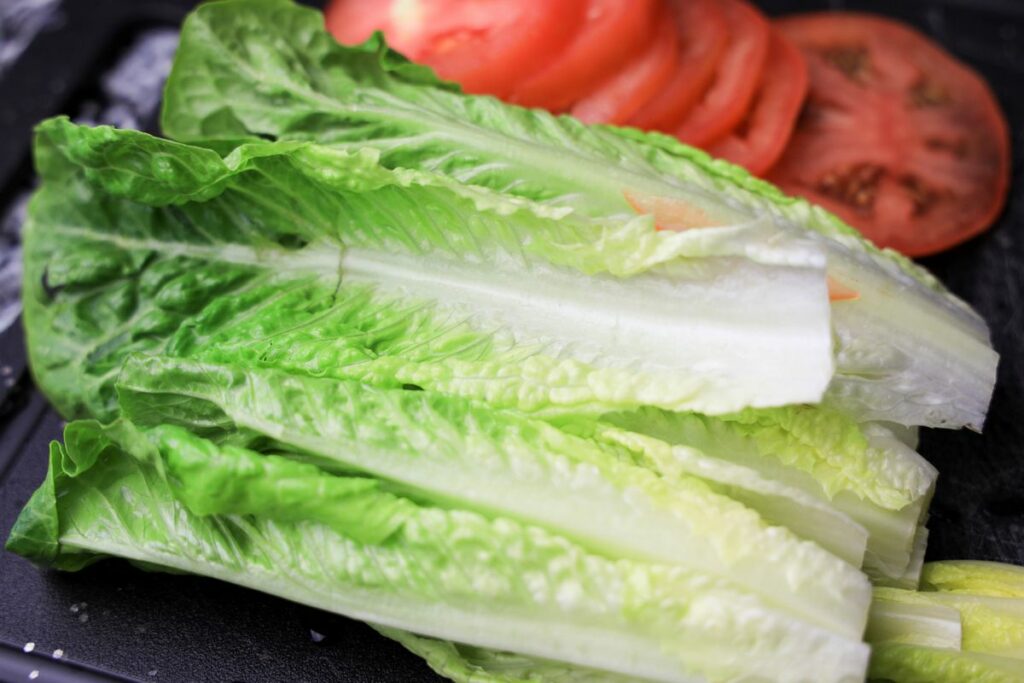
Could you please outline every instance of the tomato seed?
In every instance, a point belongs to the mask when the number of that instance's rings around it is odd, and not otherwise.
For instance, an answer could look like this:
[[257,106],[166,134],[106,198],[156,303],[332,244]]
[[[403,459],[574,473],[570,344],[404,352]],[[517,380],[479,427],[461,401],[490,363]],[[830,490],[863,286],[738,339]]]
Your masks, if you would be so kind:
[[821,193],[844,202],[861,211],[871,208],[876,197],[878,185],[884,172],[882,165],[867,163],[851,165],[839,171],[831,171],[823,175],[819,180],[816,189]]
[[840,46],[825,50],[821,53],[825,60],[840,71],[851,80],[861,83],[865,82],[870,66],[870,58],[866,47],[860,46]]

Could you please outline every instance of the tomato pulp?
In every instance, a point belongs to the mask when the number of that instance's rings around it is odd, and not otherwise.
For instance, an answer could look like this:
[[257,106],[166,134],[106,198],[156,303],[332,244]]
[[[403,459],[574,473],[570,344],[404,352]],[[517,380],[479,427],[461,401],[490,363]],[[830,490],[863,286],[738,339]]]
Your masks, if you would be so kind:
[[991,91],[980,77],[919,32],[884,18],[850,13],[818,13],[781,19],[776,26],[800,47],[809,62],[811,83],[808,99],[790,144],[768,178],[790,193],[801,195],[830,209],[881,246],[891,247],[911,256],[931,254],[961,242],[986,229],[1000,212],[1008,190],[1010,157],[1008,126]]

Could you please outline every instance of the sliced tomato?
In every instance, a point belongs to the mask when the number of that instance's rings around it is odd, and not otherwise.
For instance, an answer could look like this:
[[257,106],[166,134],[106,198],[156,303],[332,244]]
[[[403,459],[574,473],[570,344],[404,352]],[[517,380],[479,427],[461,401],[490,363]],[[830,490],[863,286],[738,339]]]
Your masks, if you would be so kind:
[[654,39],[641,53],[626,63],[582,99],[574,103],[570,111],[576,117],[587,123],[601,123],[622,124],[654,97],[672,77],[675,67],[678,48],[678,34],[667,5],[662,5],[657,18],[658,26]]
[[781,156],[792,133],[808,89],[808,66],[800,51],[777,31],[773,31],[769,54],[759,88],[747,117],[725,137],[706,148],[709,153],[743,166],[756,175],[764,175]]
[[335,0],[330,2],[324,11],[326,28],[339,42],[348,45],[361,43],[368,39],[374,31],[379,30],[387,34],[390,28],[390,0],[379,2],[360,2],[353,0]]
[[555,59],[532,75],[525,78],[513,88],[509,101],[526,106],[540,107],[557,112],[566,111],[570,106],[596,87],[625,61],[648,45],[654,37],[658,3],[654,0],[590,0],[586,9],[584,21],[576,34]]
[[679,36],[680,49],[675,72],[672,78],[659,93],[630,119],[629,124],[645,129],[670,130],[680,123],[706,91],[714,77],[717,66],[727,47],[729,36],[728,26],[719,0],[670,0]]
[[[363,0],[334,0],[326,15],[329,28],[337,38],[364,39],[373,28],[383,30],[390,45],[413,60],[432,66],[441,77],[458,82],[468,92],[508,97],[516,83],[551,62],[568,43],[583,21],[588,0],[384,0],[370,2]],[[359,28],[346,28],[343,21],[347,19]],[[359,7],[336,7],[336,5],[354,5]],[[387,8],[386,14],[381,12],[380,5]]]
[[770,26],[762,14],[755,8],[743,0],[720,0],[729,30],[729,46],[719,63],[712,83],[699,102],[673,132],[684,142],[696,146],[703,147],[719,139],[739,124],[746,114],[758,86],[767,56],[770,40]]
[[978,234],[993,222],[1004,204],[1009,182],[1010,151],[1008,126],[990,89],[978,75],[922,34],[892,20],[854,13],[817,13],[783,19],[776,26],[803,50],[810,68],[810,92],[788,148],[768,177],[788,192],[802,195],[840,215],[879,245],[894,248],[912,257],[938,252]]

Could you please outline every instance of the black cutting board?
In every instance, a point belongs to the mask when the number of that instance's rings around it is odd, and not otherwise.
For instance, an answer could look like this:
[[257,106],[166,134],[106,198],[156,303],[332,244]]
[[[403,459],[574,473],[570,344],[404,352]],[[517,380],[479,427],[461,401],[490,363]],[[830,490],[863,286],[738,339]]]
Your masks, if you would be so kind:
[[[246,682],[279,681],[438,681],[422,662],[358,622],[204,578],[146,573],[112,559],[75,574],[42,571],[10,553],[0,554],[0,681],[94,681],[98,680]],[[1024,176],[1017,175],[1006,214],[992,232],[924,263],[988,320],[1001,361],[998,382],[985,433],[925,431],[920,450],[941,472],[933,508],[928,559],[961,558],[988,559],[1024,564],[1024,355],[1020,347],[1024,330]],[[20,58],[0,78],[0,213],[32,184],[28,153],[31,126],[41,118],[59,113],[88,118],[118,109],[109,92],[110,73],[141,33],[174,28],[192,2],[182,0],[64,0],[60,18],[44,28]],[[981,72],[994,87],[1013,128],[1014,159],[1019,167],[1024,155],[1024,5],[1015,0],[874,1],[824,2],[764,0],[758,3],[772,15],[817,8],[868,10],[901,18],[925,30]],[[25,370],[20,328],[16,325],[0,336],[0,538],[5,538],[19,510],[44,476],[48,441],[60,436],[62,422],[32,385]],[[139,126],[153,128],[152,116],[142,116]]]

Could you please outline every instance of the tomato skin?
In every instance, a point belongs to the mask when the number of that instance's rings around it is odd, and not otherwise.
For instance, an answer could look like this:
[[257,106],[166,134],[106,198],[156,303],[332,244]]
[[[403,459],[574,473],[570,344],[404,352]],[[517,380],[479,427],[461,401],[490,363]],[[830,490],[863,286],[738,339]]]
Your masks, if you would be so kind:
[[412,60],[429,65],[443,78],[459,83],[466,92],[507,97],[522,78],[535,72],[554,59],[569,41],[583,21],[587,0],[394,0],[334,0],[325,15],[329,30],[342,42],[354,42],[365,39],[372,30],[383,30],[389,44]]
[[880,246],[895,248],[909,256],[923,256],[946,249],[984,231],[1002,211],[1009,185],[1010,150],[1009,129],[996,100],[984,80],[921,33],[892,20],[856,13],[817,13],[782,19],[776,26],[802,49],[810,66],[811,84],[808,100],[790,144],[768,178],[787,192],[805,197],[839,215]]
[[629,124],[643,129],[670,130],[679,125],[708,89],[714,77],[716,69],[727,48],[729,37],[728,24],[718,0],[670,0],[679,35],[680,51],[675,73],[672,79],[658,94],[630,119]]
[[757,94],[746,119],[725,137],[709,146],[706,151],[713,155],[743,166],[753,174],[763,176],[775,163],[783,153],[792,133],[809,87],[809,73],[807,63],[801,52],[777,31],[773,31],[768,59]]
[[758,85],[767,57],[770,40],[770,27],[765,17],[755,8],[743,0],[720,0],[731,35],[729,45],[719,64],[712,83],[700,101],[673,132],[682,142],[703,148],[721,138],[740,123],[748,110]]
[[647,103],[672,77],[675,67],[678,48],[678,35],[667,6],[663,6],[658,15],[657,32],[651,44],[638,54],[580,100],[574,103],[570,111],[572,115],[587,123],[622,124]]
[[563,112],[595,88],[624,61],[644,48],[653,38],[656,32],[655,21],[659,14],[657,0],[590,0],[586,9],[584,21],[578,32],[553,61],[515,85],[508,100],[524,106],[540,107],[556,112]]

